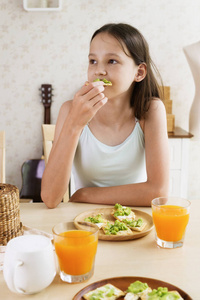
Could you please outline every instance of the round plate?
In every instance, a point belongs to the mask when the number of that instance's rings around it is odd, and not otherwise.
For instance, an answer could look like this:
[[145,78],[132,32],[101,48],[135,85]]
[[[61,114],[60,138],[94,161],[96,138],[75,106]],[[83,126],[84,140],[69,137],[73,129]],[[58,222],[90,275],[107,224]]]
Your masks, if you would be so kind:
[[[169,283],[162,281],[150,278],[142,277],[118,277],[114,278],[110,278],[95,282],[87,286],[81,290],[76,294],[72,300],[84,300],[83,295],[92,290],[109,283],[112,284],[123,291],[126,291],[129,285],[135,281],[138,280],[142,282],[147,283],[152,289],[156,289],[159,287],[167,287],[169,291],[178,291],[184,300],[192,300],[192,298],[185,292],[179,288]],[[120,300],[124,299],[124,297],[121,297],[117,299]]]
[[[133,230],[131,235],[119,235],[121,236],[113,235],[105,235],[102,229],[99,230],[99,239],[102,240],[116,241],[129,240],[140,238],[148,234],[153,228],[153,220],[151,216],[143,211],[132,209],[136,216],[136,219],[141,218],[146,222],[146,225],[142,232],[134,231]],[[84,221],[84,219],[92,215],[97,214],[103,214],[103,218],[109,221],[115,221],[115,220],[112,215],[111,217],[111,212],[114,208],[98,208],[100,209],[95,209],[86,211],[80,214],[74,219],[74,223],[76,227],[77,228],[81,229],[81,226],[77,223]]]

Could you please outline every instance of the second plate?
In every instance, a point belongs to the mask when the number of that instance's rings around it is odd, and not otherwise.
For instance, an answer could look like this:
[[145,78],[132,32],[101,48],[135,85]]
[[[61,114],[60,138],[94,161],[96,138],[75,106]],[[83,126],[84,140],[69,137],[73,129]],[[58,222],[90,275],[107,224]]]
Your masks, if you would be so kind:
[[[111,278],[105,279],[92,283],[81,290],[74,296],[73,300],[84,300],[83,295],[87,293],[92,290],[109,283],[112,284],[123,291],[127,290],[128,286],[133,282],[137,280],[141,281],[142,282],[146,282],[152,289],[156,289],[159,287],[167,287],[169,291],[173,291],[174,290],[178,291],[184,300],[192,300],[192,298],[185,292],[178,287],[166,282],[151,278],[141,277],[117,277],[115,278]],[[124,299],[124,297],[120,297],[119,300]]]

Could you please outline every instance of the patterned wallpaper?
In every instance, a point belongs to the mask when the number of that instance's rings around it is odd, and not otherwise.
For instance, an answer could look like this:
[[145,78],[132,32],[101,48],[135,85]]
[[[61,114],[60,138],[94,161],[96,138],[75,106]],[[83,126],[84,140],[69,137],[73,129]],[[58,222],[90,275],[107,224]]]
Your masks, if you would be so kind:
[[[21,166],[26,159],[40,158],[42,154],[42,141],[41,126],[44,116],[43,106],[40,102],[39,88],[42,83],[49,83],[53,85],[53,102],[51,108],[51,115],[52,123],[56,122],[59,109],[63,102],[72,98],[74,93],[86,79],[87,59],[89,41],[92,34],[98,27],[109,22],[126,22],[138,28],[144,35],[149,43],[152,56],[163,77],[164,84],[171,86],[171,98],[173,102],[173,112],[176,118],[176,125],[188,131],[188,123],[189,111],[194,95],[194,85],[190,70],[182,50],[184,46],[197,42],[200,38],[200,0],[155,0],[151,1],[143,0],[103,0],[99,1],[93,0],[77,0],[73,1],[63,0],[63,9],[59,12],[28,12],[23,9],[22,0],[0,0],[0,130],[6,130],[6,181],[21,188]],[[189,198],[200,198],[199,184],[200,180],[200,157],[199,153],[200,141],[190,141]]]

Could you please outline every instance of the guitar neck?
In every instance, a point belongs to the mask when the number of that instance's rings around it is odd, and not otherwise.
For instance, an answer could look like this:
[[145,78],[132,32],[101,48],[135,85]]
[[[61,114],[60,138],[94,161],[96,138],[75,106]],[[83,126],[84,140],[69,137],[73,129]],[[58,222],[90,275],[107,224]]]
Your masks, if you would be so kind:
[[50,107],[45,107],[44,112],[44,124],[50,124],[51,123],[50,116]]

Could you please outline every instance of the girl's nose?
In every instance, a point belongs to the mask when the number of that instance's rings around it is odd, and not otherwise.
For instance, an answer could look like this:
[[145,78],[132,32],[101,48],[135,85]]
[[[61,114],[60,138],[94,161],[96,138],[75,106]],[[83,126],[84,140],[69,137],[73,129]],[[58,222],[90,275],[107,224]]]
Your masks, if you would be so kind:
[[99,76],[100,75],[106,75],[107,73],[105,69],[101,67],[98,67],[95,72],[95,75]]

